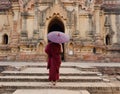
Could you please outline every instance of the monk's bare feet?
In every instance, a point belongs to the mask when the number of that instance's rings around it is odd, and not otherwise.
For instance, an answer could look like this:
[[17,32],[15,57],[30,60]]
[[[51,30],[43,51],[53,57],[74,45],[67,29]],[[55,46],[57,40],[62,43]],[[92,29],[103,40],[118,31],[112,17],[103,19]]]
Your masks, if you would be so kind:
[[56,84],[57,83],[53,83],[54,87]]
[[56,85],[56,81],[52,81],[52,85],[55,86]]

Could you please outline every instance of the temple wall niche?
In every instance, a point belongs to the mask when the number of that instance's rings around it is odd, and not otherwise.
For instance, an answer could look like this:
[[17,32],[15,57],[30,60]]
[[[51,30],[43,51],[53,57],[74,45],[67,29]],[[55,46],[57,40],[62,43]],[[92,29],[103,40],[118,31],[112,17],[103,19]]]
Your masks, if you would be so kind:
[[68,48],[68,55],[73,55],[74,53],[74,47],[73,43],[70,43],[68,46],[69,50]]
[[8,30],[2,30],[2,32],[0,34],[0,44],[5,44],[3,43],[4,39],[4,35],[7,35],[9,37],[8,44],[10,41],[10,36],[9,38],[10,33],[8,32],[6,31]]

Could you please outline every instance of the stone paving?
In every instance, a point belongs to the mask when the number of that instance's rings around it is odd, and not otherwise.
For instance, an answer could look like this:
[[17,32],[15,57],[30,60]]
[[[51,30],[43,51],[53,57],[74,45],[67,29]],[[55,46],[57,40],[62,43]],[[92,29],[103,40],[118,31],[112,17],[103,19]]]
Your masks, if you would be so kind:
[[23,94],[24,91],[24,94],[57,94],[55,93],[60,94],[90,94],[88,91],[84,90],[75,91],[71,90],[64,90],[50,89],[45,89],[39,90],[41,89],[37,90],[33,89],[29,90],[23,90],[25,89],[21,90],[18,90],[13,93],[14,94]]
[[[120,63],[97,63],[88,62],[90,63],[82,62],[75,62],[77,63],[71,62],[63,62],[60,69],[60,79],[57,84],[56,86],[52,86],[48,80],[48,71],[46,68],[46,62],[4,62],[0,62],[0,67],[4,67],[0,74],[0,94],[54,94],[52,93],[56,94],[56,91],[58,94],[65,93],[63,94],[67,93],[72,94],[70,93],[77,94],[120,94],[120,79],[119,70],[115,70],[116,68],[120,69]],[[110,75],[104,74],[100,71],[101,69],[102,68],[107,71],[110,71],[105,68],[110,68],[114,69],[117,73],[114,75]],[[99,66],[100,68],[100,69],[98,68]]]

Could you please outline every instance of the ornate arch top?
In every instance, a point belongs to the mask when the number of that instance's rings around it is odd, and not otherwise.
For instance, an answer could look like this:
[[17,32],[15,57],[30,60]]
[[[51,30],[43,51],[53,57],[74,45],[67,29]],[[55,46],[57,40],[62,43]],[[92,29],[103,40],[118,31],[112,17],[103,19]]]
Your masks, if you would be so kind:
[[60,19],[65,20],[66,20],[66,17],[65,17],[59,13],[54,13],[51,15],[47,16],[46,20],[47,19],[48,20],[56,18],[60,20]]

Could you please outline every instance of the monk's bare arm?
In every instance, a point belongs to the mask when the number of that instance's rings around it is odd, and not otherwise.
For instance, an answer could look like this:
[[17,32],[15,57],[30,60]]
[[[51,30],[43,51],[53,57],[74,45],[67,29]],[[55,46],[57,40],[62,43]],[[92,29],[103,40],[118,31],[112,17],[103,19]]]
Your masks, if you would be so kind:
[[60,44],[61,48],[61,53],[63,53],[63,49],[62,44]]

